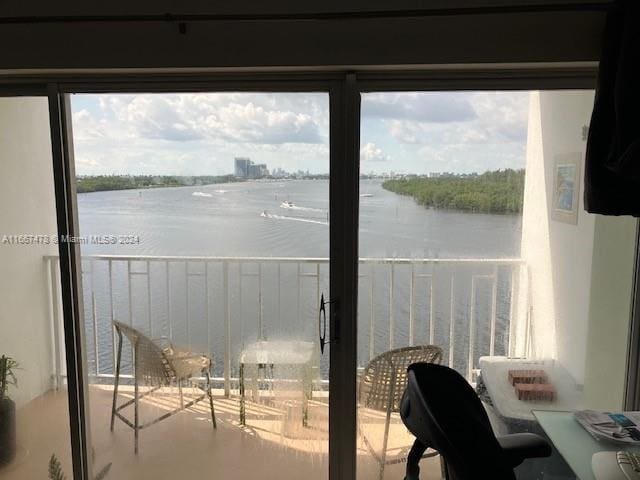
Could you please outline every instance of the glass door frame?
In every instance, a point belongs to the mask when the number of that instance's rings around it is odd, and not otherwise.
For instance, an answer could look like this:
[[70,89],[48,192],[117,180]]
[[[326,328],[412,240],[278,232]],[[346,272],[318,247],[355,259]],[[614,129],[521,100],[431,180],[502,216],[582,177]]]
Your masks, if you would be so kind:
[[[73,93],[232,92],[328,92],[330,105],[330,294],[330,331],[331,335],[329,441],[329,480],[354,480],[356,476],[357,432],[356,386],[357,320],[360,99],[361,93],[391,91],[557,89],[595,88],[596,64],[573,66],[569,65],[489,66],[454,68],[376,70],[360,71],[356,74],[343,71],[317,71],[176,74],[165,73],[54,75],[25,79],[9,85],[0,83],[0,96],[29,95],[48,96],[58,230],[59,235],[78,235],[78,224],[72,151],[71,115],[68,95]],[[60,244],[61,286],[67,360],[72,451],[74,479],[90,480],[92,472],[88,423],[87,380],[84,360],[85,356],[79,267],[80,253],[77,245]],[[640,327],[640,288],[635,286],[635,306],[630,337],[629,366],[627,374],[629,392],[639,391],[640,380],[632,369],[637,352]],[[636,266],[636,276],[640,278],[640,261]]]
[[[359,96],[355,92],[355,80],[345,81],[343,75],[294,75],[284,78],[280,75],[253,75],[249,76],[227,75],[205,80],[184,79],[179,81],[168,79],[153,82],[144,80],[119,78],[115,80],[95,79],[80,82],[49,84],[47,90],[49,100],[58,227],[60,235],[80,236],[76,199],[70,95],[74,93],[142,93],[250,92],[259,93],[296,92],[323,92],[329,94],[330,126],[330,289],[329,320],[330,324],[329,411],[329,479],[344,480],[355,478],[356,440],[355,351],[349,347],[355,342],[355,323],[354,280],[357,274],[357,192],[349,189],[350,184],[358,184],[359,141],[352,136],[349,143],[347,131],[359,131],[359,110],[353,110]],[[80,248],[78,244],[60,244],[60,257],[64,320],[67,352],[70,418],[72,430],[72,453],[75,479],[91,479],[92,467],[89,452],[91,443],[88,416],[89,409],[83,312]]]
[[[595,89],[597,78],[597,65],[584,65],[586,66],[550,67],[482,68],[470,70],[466,68],[452,70],[447,68],[441,70],[435,69],[431,71],[362,72],[357,74],[356,85],[359,112],[362,94],[392,92],[485,91],[550,90]],[[639,342],[640,340],[640,313],[636,313],[630,323],[632,330],[637,332]],[[357,356],[357,310],[353,318],[354,340],[353,350]],[[636,277],[640,278],[640,259],[637,265]],[[637,293],[636,303],[640,312],[640,293]],[[640,360],[640,345],[634,350]],[[640,393],[640,375],[635,381]],[[353,369],[357,369],[357,359],[354,359]],[[640,225],[637,238],[640,239]],[[360,131],[356,132],[359,140]],[[355,201],[360,201],[359,194]],[[359,187],[360,178],[356,180]],[[358,477],[354,473],[353,480]],[[360,120],[357,127],[360,129]],[[354,375],[353,381],[357,380]],[[633,329],[634,324],[638,325]]]

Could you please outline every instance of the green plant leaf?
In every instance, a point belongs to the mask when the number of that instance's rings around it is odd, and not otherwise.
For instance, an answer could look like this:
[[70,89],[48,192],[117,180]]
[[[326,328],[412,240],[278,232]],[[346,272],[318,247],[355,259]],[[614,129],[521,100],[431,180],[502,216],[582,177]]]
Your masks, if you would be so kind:
[[95,480],[102,480],[106,477],[109,472],[112,465],[112,463],[109,463],[103,467],[95,477]]
[[49,462],[49,467],[48,472],[50,480],[67,480],[63,472],[59,461],[53,453]]

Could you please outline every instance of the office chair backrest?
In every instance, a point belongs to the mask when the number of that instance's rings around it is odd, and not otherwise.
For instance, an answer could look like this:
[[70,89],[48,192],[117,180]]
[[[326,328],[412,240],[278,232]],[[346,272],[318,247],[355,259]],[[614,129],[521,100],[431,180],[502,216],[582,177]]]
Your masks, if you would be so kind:
[[487,414],[478,397],[467,381],[453,369],[440,365],[425,363],[411,364],[408,370],[408,385],[401,403],[400,413],[403,421],[409,430],[424,444],[438,451],[444,458],[451,478],[457,480],[487,479],[500,480],[514,480],[515,476],[493,432]]

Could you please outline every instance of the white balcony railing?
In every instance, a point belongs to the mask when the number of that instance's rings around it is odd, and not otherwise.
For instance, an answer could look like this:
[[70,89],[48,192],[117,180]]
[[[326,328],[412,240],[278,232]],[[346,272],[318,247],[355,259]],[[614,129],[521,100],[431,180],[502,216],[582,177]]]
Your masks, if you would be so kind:
[[[93,379],[107,381],[113,377],[115,358],[115,340],[111,326],[114,318],[132,324],[152,337],[167,336],[170,340],[213,355],[217,362],[214,378],[222,384],[227,395],[237,382],[237,360],[243,345],[258,339],[294,336],[308,340],[317,340],[317,314],[321,292],[328,296],[329,262],[327,258],[96,255],[82,257],[83,293],[88,371]],[[529,338],[528,318],[529,300],[526,266],[521,259],[451,259],[361,258],[359,272],[358,361],[361,368],[376,355],[394,347],[432,342],[443,347],[447,364],[459,370],[472,382],[480,355],[526,355]],[[46,257],[53,303],[51,311],[55,376],[57,383],[65,376],[59,293],[59,260],[54,256]],[[323,357],[321,368],[326,383],[327,359]]]

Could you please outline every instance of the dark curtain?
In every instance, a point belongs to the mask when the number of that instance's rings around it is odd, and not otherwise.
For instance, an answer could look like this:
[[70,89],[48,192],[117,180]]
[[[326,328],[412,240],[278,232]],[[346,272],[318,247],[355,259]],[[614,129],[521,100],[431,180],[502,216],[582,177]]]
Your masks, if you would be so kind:
[[640,0],[624,0],[616,2],[607,17],[594,106],[587,143],[585,166],[585,207],[588,212],[609,215],[627,215],[640,216]]

